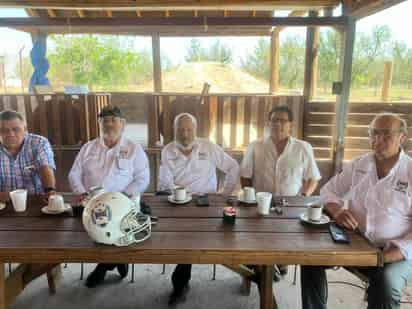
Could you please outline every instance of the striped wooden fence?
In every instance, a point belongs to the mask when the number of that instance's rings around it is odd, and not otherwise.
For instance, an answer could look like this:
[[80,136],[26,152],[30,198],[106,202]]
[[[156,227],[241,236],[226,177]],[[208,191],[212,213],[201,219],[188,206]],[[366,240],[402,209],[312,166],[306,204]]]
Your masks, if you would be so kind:
[[98,136],[99,130],[97,115],[103,107],[110,102],[110,94],[67,95],[63,94],[41,95],[35,95],[25,94],[23,95],[0,95],[0,110],[10,109],[18,111],[24,115],[26,119],[29,132],[35,133],[47,137],[53,146],[72,145],[80,145]]
[[198,136],[208,138],[227,149],[240,150],[247,146],[250,142],[263,136],[264,132],[265,122],[268,112],[274,107],[280,105],[288,105],[294,113],[295,119],[293,130],[293,136],[302,137],[303,101],[303,96],[244,95],[209,95],[204,98],[203,104],[199,102],[199,96],[193,96],[170,94],[160,94],[162,95],[146,96],[146,103],[148,104],[149,122],[148,120],[149,134],[149,147],[157,146],[162,135],[164,145],[173,140],[174,136],[173,123],[175,116],[183,112],[188,112],[195,116],[198,122]]
[[[412,137],[412,103],[359,103],[353,102],[349,105],[349,109],[345,134],[345,160],[350,160],[355,157],[370,151],[368,132],[368,127],[370,123],[377,114],[383,112],[388,112],[395,113],[403,117],[408,123],[409,136]],[[313,145],[316,159],[332,159],[333,138],[335,127],[336,116],[335,111],[335,103],[319,102],[312,102],[308,104],[309,114],[305,116],[307,120],[304,127],[304,139]],[[408,153],[412,154],[412,139],[409,139],[405,146]]]

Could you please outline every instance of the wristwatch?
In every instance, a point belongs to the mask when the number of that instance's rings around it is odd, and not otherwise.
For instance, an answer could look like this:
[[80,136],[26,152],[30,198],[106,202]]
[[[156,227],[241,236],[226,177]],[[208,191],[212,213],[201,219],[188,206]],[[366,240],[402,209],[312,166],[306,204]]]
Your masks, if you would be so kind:
[[44,189],[45,193],[50,193],[48,192],[56,191],[56,188],[52,187],[45,187]]
[[301,196],[306,197],[307,196],[305,192],[301,192]]

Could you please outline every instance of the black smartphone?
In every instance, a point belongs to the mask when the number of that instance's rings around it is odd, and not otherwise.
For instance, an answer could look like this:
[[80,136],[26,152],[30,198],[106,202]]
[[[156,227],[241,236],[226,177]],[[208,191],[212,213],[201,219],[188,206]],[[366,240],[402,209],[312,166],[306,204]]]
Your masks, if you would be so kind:
[[339,243],[346,243],[346,244],[350,243],[350,239],[348,234],[345,231],[345,230],[334,223],[330,223],[329,226],[329,232],[334,242]]
[[197,205],[198,206],[202,207],[206,207],[209,206],[208,195],[206,194],[204,195],[202,195],[198,196],[196,201]]

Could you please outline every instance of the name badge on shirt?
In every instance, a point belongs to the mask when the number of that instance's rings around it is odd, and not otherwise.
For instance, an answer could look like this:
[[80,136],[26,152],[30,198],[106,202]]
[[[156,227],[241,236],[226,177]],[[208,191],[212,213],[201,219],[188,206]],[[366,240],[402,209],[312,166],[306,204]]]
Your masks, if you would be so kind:
[[403,182],[399,180],[398,180],[395,186],[394,190],[399,192],[406,193],[406,191],[408,187],[408,182]]
[[198,156],[199,160],[207,160],[207,155],[208,154],[204,153],[199,152]]

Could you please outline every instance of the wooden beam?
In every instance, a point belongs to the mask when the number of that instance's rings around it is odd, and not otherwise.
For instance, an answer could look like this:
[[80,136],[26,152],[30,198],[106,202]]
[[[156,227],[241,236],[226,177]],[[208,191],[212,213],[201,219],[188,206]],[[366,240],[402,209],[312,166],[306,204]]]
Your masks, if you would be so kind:
[[93,0],[32,0],[28,1],[14,0],[2,0],[0,6],[6,7],[41,8],[66,9],[103,9],[120,10],[129,9],[133,10],[137,9],[154,10],[176,9],[180,10],[184,9],[191,10],[196,9],[215,10],[224,9],[249,10],[254,9],[259,10],[287,9],[320,9],[326,7],[334,7],[340,4],[340,0],[307,0],[303,1],[285,0],[266,0],[262,1],[248,0],[233,0],[229,1],[211,0],[206,1],[192,0],[176,0],[172,1],[166,0],[141,0],[137,1],[125,0],[107,0],[103,1]]
[[390,100],[390,93],[392,81],[393,71],[393,62],[391,61],[386,61],[384,65],[384,73],[382,89],[382,101],[387,102],[391,101]]
[[155,93],[156,92],[161,92],[162,90],[162,77],[161,66],[160,45],[160,38],[159,34],[153,34],[152,37],[152,44],[153,66],[154,88]]
[[342,168],[344,156],[344,141],[347,116],[349,102],[350,88],[352,72],[352,65],[356,27],[356,23],[355,19],[350,18],[347,25],[344,30],[342,36],[342,49],[340,62],[339,79],[342,85],[342,90],[340,95],[337,95],[335,108],[336,120],[336,128],[334,133],[333,154],[333,162],[335,174],[340,172]]
[[166,10],[164,16],[166,17],[164,18],[169,18],[171,15],[169,10]]
[[[317,66],[319,38],[319,27],[307,27],[306,46],[305,63],[304,84],[304,88],[303,95],[305,98],[305,103],[312,99],[315,94],[315,91],[317,83]],[[314,11],[310,11],[310,16],[313,17],[318,15],[318,12]]]
[[365,0],[361,1],[351,0],[344,0],[343,3],[344,10],[346,14],[358,19],[363,18],[383,10],[400,3],[406,0]]
[[31,17],[39,17],[39,15],[37,11],[38,10],[27,8],[29,9],[25,9],[26,13]]
[[[61,18],[59,17],[51,19],[43,18],[28,18],[24,17],[0,18],[0,27],[38,27],[65,26],[70,25],[71,27],[82,26],[102,26],[106,27],[131,26],[164,26],[168,27],[173,26],[204,26],[205,21],[208,26],[229,26],[233,27],[242,26],[265,26],[269,27],[276,26],[288,26],[292,27],[311,26],[343,26],[347,24],[348,17],[341,16],[339,17],[258,17],[254,18],[244,17],[208,17],[206,20],[197,18],[182,18],[178,17],[162,18],[143,17],[138,19],[134,18],[122,18],[116,17],[108,19],[109,18]],[[79,17],[85,17],[84,11],[77,10]]]
[[113,16],[112,12],[113,11],[109,10],[104,11],[106,12],[106,16],[110,18],[114,17]]
[[140,10],[136,10],[136,16],[140,18],[141,17],[142,17],[141,11]]
[[273,94],[279,91],[279,78],[280,56],[280,32],[276,29],[272,32],[271,37],[270,62],[270,76],[269,93]]
[[47,13],[49,17],[54,18],[58,17],[57,16],[54,10],[52,9],[47,9]]
[[77,10],[77,13],[80,18],[85,18],[86,16],[85,12],[82,10]]

